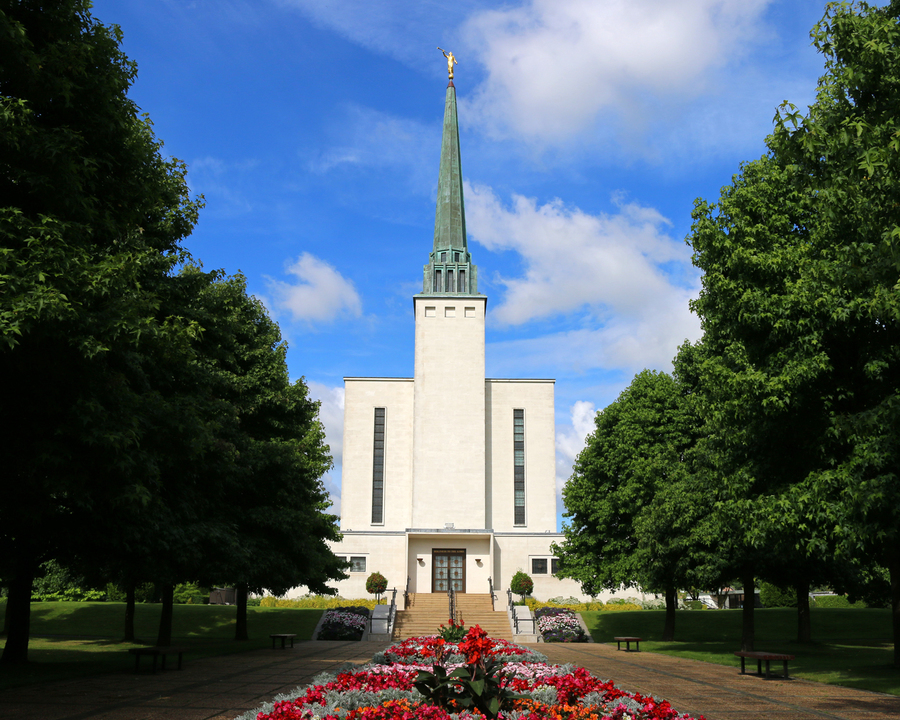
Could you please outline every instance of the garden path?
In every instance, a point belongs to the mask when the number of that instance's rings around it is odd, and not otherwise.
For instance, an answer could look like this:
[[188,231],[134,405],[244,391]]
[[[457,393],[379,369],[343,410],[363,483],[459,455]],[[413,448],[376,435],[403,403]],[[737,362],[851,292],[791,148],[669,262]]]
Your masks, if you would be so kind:
[[796,679],[766,679],[753,675],[740,675],[738,658],[732,667],[650,653],[617,651],[615,645],[597,644],[542,644],[537,647],[554,663],[572,663],[586,668],[599,678],[612,680],[622,689],[668,700],[677,711],[698,717],[702,714],[709,720],[895,720],[900,717],[900,697]]
[[[148,674],[119,673],[21,688],[0,693],[0,717],[21,720],[229,720],[279,694],[310,682],[313,676],[347,661],[362,663],[387,644],[374,642],[310,642],[299,643],[292,649],[265,650],[194,660],[187,654],[183,671]],[[799,680],[767,680],[738,674],[737,662],[734,668],[646,653],[617,652],[614,647],[601,644],[568,645],[544,644],[537,647],[554,662],[571,662],[585,667],[603,679],[612,679],[624,689],[668,700],[677,710],[714,720],[896,720],[900,715],[900,698]]]

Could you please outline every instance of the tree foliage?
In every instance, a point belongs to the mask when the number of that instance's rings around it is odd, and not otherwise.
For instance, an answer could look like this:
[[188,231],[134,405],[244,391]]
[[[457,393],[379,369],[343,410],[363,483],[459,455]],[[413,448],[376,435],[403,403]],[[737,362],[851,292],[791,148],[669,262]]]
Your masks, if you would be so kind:
[[[643,370],[617,400],[596,415],[594,433],[589,436],[563,492],[568,522],[564,527],[565,543],[553,548],[560,558],[560,575],[579,580],[585,592],[593,595],[602,590],[636,585],[666,595],[668,611],[664,639],[673,639],[677,588],[693,583],[705,547],[698,533],[707,503],[693,473],[691,456],[698,439],[701,425],[692,396],[695,389],[665,373]],[[682,367],[688,369],[695,349],[687,343],[681,350]]]
[[805,115],[787,103],[779,110],[767,155],[743,166],[741,174],[722,193],[718,206],[697,202],[691,238],[697,266],[704,270],[703,291],[693,306],[702,319],[709,358],[704,368],[710,395],[712,447],[725,480],[722,501],[725,511],[743,519],[741,538],[752,565],[761,551],[776,549],[808,583],[818,563],[832,556],[859,563],[882,565],[890,570],[893,588],[895,659],[900,664],[900,488],[897,477],[900,357],[900,128],[900,4],[895,0],[885,7],[831,2],[811,37],[825,59],[825,73],[820,79],[816,101]]
[[[3,653],[4,662],[26,661],[30,591],[40,564],[52,558],[97,582],[115,579],[128,588],[149,580],[161,585],[169,620],[173,587],[179,582],[231,578],[242,590],[283,592],[300,583],[322,592],[328,579],[340,577],[342,566],[325,542],[339,538],[320,477],[332,465],[317,409],[302,381],[290,383],[280,333],[259,302],[247,295],[244,278],[204,271],[191,263],[183,243],[196,222],[201,200],[190,198],[182,162],[164,157],[149,121],[126,95],[137,68],[120,50],[121,32],[92,19],[87,0],[64,0],[49,4],[23,0],[2,4],[0,23],[0,375],[14,379],[0,396],[0,410],[10,421],[2,439],[5,480],[0,505],[0,576],[9,581],[10,635]],[[171,628],[162,622],[159,639],[165,643]]]

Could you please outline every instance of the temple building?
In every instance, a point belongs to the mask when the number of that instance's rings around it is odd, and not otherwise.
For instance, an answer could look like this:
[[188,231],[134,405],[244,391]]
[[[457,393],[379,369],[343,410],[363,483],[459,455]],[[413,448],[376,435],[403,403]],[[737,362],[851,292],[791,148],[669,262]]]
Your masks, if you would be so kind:
[[350,578],[335,584],[342,597],[366,597],[365,580],[375,570],[386,576],[390,586],[416,593],[444,593],[450,585],[459,592],[488,593],[490,581],[496,593],[505,590],[517,569],[533,577],[535,598],[582,596],[578,582],[555,578],[556,562],[549,547],[564,537],[556,532],[554,379],[485,378],[485,322],[488,298],[478,291],[478,273],[467,243],[455,89],[451,79],[446,92],[434,239],[424,270],[422,292],[413,296],[415,327],[414,375],[406,378],[346,377],[341,512],[342,542],[334,546],[335,553],[351,561]]

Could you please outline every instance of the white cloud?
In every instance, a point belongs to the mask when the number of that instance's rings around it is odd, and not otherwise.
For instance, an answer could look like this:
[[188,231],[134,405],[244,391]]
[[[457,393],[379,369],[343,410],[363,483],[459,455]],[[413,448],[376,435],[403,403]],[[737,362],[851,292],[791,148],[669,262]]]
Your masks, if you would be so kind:
[[443,62],[436,48],[438,44],[446,48],[450,38],[455,37],[460,20],[487,3],[483,0],[380,0],[376,3],[369,0],[282,0],[282,4],[298,9],[319,26],[327,27],[359,45],[412,65],[425,66],[430,60],[436,72],[440,72]]
[[[491,315],[502,323],[518,325],[538,318],[549,318],[585,308],[607,327],[608,340],[615,340],[621,355],[630,338],[661,331],[672,323],[673,306],[685,318],[676,324],[683,327],[688,316],[687,301],[699,287],[698,275],[690,267],[690,254],[684,243],[673,240],[665,231],[671,223],[654,209],[620,201],[618,214],[591,215],[556,200],[539,206],[534,199],[513,195],[511,207],[505,207],[489,187],[466,185],[467,226],[474,240],[492,251],[513,250],[521,255],[525,273],[520,277],[499,277],[499,281],[506,289],[505,297]],[[677,275],[687,274],[693,281],[690,288],[680,287],[670,274],[674,270]]]
[[325,428],[326,436],[326,441],[330,449],[334,464],[334,468],[326,474],[323,479],[326,488],[329,493],[333,504],[329,511],[340,516],[341,500],[342,456],[343,434],[344,400],[344,390],[342,386],[334,387],[313,381],[306,381],[312,398],[320,401],[319,418]]
[[463,31],[469,46],[480,55],[489,77],[477,90],[471,109],[487,127],[500,134],[514,133],[540,142],[568,139],[594,127],[599,115],[609,113],[628,126],[651,120],[648,111],[661,103],[683,106],[706,91],[715,71],[740,59],[760,33],[762,14],[771,0],[609,0],[533,0],[516,7],[480,12],[470,17]]
[[274,308],[290,313],[293,320],[310,322],[334,320],[338,315],[344,313],[357,317],[361,315],[361,300],[352,282],[343,277],[334,267],[309,253],[303,252],[296,262],[287,265],[286,272],[296,277],[299,282],[293,283],[266,277],[267,284],[272,295]]
[[[336,138],[334,144],[306,160],[307,169],[314,174],[323,174],[352,167],[398,168],[408,179],[402,190],[427,195],[436,183],[438,171],[438,150],[440,146],[441,126],[438,116],[431,125],[365,107],[351,104],[345,107],[343,117],[338,120],[332,133]],[[423,152],[423,148],[435,148],[433,153]]]
[[571,475],[574,462],[578,455],[585,446],[585,439],[594,429],[594,420],[596,413],[595,405],[587,401],[578,401],[570,407],[570,423],[564,426],[557,426],[556,435],[556,480],[557,506],[562,513],[564,509],[562,502],[562,489]]

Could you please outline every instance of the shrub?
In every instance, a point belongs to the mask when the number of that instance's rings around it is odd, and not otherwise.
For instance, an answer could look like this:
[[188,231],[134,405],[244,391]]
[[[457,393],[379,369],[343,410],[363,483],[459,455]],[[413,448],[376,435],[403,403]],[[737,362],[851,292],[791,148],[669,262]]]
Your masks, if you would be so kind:
[[381,573],[376,571],[371,574],[367,579],[366,584],[366,591],[371,594],[380,595],[386,591],[388,583],[387,580]]
[[195,583],[182,583],[175,586],[173,596],[175,604],[207,604],[209,597],[209,588],[198,587]]
[[521,570],[519,570],[513,576],[510,583],[510,588],[513,593],[524,597],[532,593],[534,585],[532,578]]
[[784,608],[797,607],[798,603],[796,593],[792,588],[783,588],[768,582],[761,582],[759,586],[760,600],[764,608]]
[[817,608],[863,608],[867,607],[866,603],[859,601],[852,604],[846,595],[827,595],[825,596],[814,596],[811,600],[811,606]]
[[583,602],[579,602],[573,598],[569,598],[576,601],[572,603],[560,604],[557,597],[545,602],[529,597],[522,602],[516,604],[523,604],[529,607],[533,612],[539,608],[544,607],[564,607],[578,613],[588,611],[602,611],[605,607],[603,602],[599,601]]
[[333,609],[350,605],[372,609],[378,602],[374,599],[357,599],[349,600],[339,596],[310,595],[296,599],[278,598],[270,596],[261,597],[259,605],[262,607],[304,609]]

